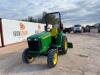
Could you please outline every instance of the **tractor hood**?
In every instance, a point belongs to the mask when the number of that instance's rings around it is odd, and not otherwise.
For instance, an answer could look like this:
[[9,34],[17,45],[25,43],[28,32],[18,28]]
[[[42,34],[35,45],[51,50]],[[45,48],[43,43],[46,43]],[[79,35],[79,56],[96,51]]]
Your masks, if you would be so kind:
[[40,38],[45,38],[45,36],[50,36],[52,35],[48,32],[44,31],[43,32],[36,34],[32,35],[27,38],[27,40],[31,40],[35,38],[37,39]]
[[30,36],[28,38],[27,37],[28,45],[31,53],[31,50],[33,52],[42,53],[43,51],[43,53],[47,52],[48,46],[50,45],[51,41],[51,36],[50,32],[43,31],[42,33],[41,31],[41,33]]

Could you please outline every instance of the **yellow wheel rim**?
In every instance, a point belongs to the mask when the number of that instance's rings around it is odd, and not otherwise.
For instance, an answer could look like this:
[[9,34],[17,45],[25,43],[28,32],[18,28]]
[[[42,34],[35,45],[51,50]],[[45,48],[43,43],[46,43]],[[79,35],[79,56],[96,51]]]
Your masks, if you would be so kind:
[[57,62],[58,56],[57,51],[54,55],[53,62],[55,65]]
[[33,58],[32,57],[28,57],[28,61],[31,62],[33,61]]
[[65,41],[65,49],[67,49],[67,41]]

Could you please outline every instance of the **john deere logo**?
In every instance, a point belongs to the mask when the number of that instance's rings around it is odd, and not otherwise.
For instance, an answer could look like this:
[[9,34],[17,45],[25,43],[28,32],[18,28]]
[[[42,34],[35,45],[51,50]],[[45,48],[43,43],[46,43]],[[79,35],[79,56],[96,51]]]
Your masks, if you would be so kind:
[[22,22],[20,23],[19,24],[19,31],[14,31],[13,34],[15,36],[23,36],[28,35],[28,31],[27,31],[25,26]]

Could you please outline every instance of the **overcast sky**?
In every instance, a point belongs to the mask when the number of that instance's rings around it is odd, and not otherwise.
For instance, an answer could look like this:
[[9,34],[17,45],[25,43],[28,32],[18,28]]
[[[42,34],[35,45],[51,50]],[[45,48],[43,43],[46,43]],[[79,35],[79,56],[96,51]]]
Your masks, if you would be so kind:
[[81,24],[83,25],[88,24],[92,24],[100,22],[100,15],[99,17],[100,9],[100,0],[0,0],[0,16],[1,18],[12,19],[19,19],[26,18],[28,16],[34,16],[32,17],[39,15],[44,11],[49,12],[60,11],[62,15],[62,21],[65,23],[63,24],[67,26],[75,24]]

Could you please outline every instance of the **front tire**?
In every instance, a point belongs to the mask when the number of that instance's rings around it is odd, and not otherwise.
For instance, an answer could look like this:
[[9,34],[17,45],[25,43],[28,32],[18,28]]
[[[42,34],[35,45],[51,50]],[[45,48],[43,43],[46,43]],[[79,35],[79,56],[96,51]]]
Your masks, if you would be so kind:
[[57,63],[58,59],[58,50],[56,49],[51,49],[48,51],[47,60],[47,64],[49,68],[55,67]]
[[22,55],[22,59],[24,63],[28,63],[26,64],[32,63],[33,59],[33,57],[29,54],[29,50],[30,49],[26,48],[23,53]]

